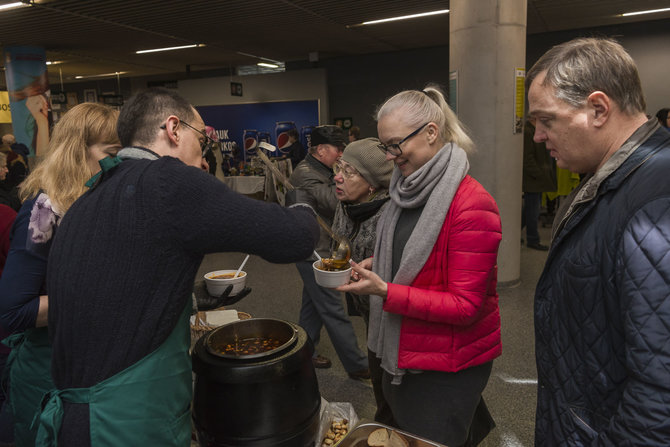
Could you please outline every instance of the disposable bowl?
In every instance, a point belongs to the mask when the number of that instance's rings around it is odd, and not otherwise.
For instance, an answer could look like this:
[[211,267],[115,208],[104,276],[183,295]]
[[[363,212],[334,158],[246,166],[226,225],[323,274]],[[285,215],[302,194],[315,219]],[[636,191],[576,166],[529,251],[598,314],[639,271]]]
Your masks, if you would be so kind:
[[[213,296],[220,296],[231,283],[233,288],[229,296],[237,295],[241,290],[243,290],[246,284],[247,276],[246,272],[241,271],[237,278],[232,278],[236,271],[237,270],[216,270],[208,273],[204,275],[207,289],[209,294]],[[231,278],[212,278],[221,275],[229,275]]]
[[350,278],[351,267],[345,270],[335,271],[324,271],[319,269],[322,261],[318,260],[313,263],[313,267],[315,279],[318,285],[327,288],[334,288],[348,283]]

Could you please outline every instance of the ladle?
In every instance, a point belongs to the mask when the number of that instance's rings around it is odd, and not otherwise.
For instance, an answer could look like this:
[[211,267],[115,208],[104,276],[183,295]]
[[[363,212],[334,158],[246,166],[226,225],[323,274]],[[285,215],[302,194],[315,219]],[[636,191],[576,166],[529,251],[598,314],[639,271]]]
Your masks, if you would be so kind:
[[[342,268],[348,263],[351,256],[351,245],[347,238],[343,236],[335,234],[327,223],[323,219],[322,217],[315,212],[317,221],[322,228],[326,231],[333,241],[331,245],[331,265],[335,268]],[[295,188],[289,181],[277,168],[269,159],[261,149],[265,149],[271,152],[276,152],[275,146],[265,142],[260,142],[258,146],[257,154],[262,161],[271,171],[279,182],[288,190],[295,190]],[[323,264],[324,259],[320,258]]]

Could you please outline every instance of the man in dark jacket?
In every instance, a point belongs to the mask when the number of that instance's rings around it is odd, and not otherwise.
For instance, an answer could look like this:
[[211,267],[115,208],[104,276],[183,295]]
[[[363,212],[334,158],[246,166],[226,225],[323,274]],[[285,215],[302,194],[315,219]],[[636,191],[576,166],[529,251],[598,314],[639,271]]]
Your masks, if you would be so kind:
[[543,192],[555,192],[557,188],[557,181],[555,164],[548,152],[544,143],[537,143],[533,141],[535,127],[529,119],[525,124],[524,129],[523,168],[523,179],[522,183],[523,199],[522,224],[526,229],[526,247],[542,251],[548,251],[548,246],[541,243],[538,228],[538,222],[541,208],[542,196]]
[[535,142],[544,142],[558,166],[586,176],[558,210],[553,230],[553,243],[535,293],[536,358],[538,374],[538,395],[535,444],[543,446],[670,446],[670,267],[667,258],[670,248],[670,132],[660,127],[656,119],[647,120],[638,72],[632,59],[620,45],[610,40],[590,38],[570,41],[551,49],[529,70],[527,80],[530,116],[536,121]]
[[[321,287],[315,281],[312,264],[315,260],[310,259],[295,263],[303,281],[302,303],[299,320],[300,326],[304,328],[316,346],[319,341],[321,329],[324,325],[345,369],[352,379],[366,379],[370,377],[368,368],[367,357],[358,346],[353,326],[344,309],[340,292]],[[337,126],[327,125],[317,127],[312,131],[309,152],[303,161],[298,164],[290,179],[291,184],[309,197],[310,204],[330,226],[339,202],[336,196],[333,167],[342,154],[346,143],[346,136],[343,130]],[[317,249],[321,257],[330,257],[330,236],[322,229],[319,243]],[[332,361],[314,352],[313,363],[316,368],[329,368]]]

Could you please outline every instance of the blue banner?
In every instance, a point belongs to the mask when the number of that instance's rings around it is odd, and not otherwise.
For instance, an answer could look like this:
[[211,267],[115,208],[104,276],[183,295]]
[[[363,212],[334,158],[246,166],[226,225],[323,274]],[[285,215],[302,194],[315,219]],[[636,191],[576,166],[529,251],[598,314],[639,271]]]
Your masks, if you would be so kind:
[[17,142],[24,144],[29,148],[29,156],[42,155],[46,149],[49,140],[50,126],[52,122],[51,111],[49,99],[49,90],[45,52],[43,48],[22,46],[6,47],[4,51],[5,73],[11,109],[12,123],[13,132]]
[[242,148],[244,148],[243,139],[244,131],[250,129],[269,134],[270,143],[276,146],[276,127],[277,123],[288,121],[294,122],[299,130],[303,126],[316,126],[319,122],[319,113],[318,100],[306,100],[302,101],[287,101],[260,103],[211,106],[202,106],[196,107],[206,125],[214,127],[221,142],[223,152],[232,147],[234,141],[239,149],[236,159],[243,160],[244,154]]

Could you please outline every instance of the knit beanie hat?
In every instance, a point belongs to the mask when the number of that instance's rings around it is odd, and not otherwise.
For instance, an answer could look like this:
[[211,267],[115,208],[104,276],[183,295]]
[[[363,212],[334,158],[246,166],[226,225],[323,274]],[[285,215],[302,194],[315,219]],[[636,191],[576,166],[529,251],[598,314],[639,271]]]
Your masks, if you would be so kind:
[[393,162],[386,159],[385,153],[378,148],[380,141],[375,138],[366,138],[349,143],[344,150],[341,160],[353,166],[368,183],[375,188],[381,188],[388,189],[393,168]]

